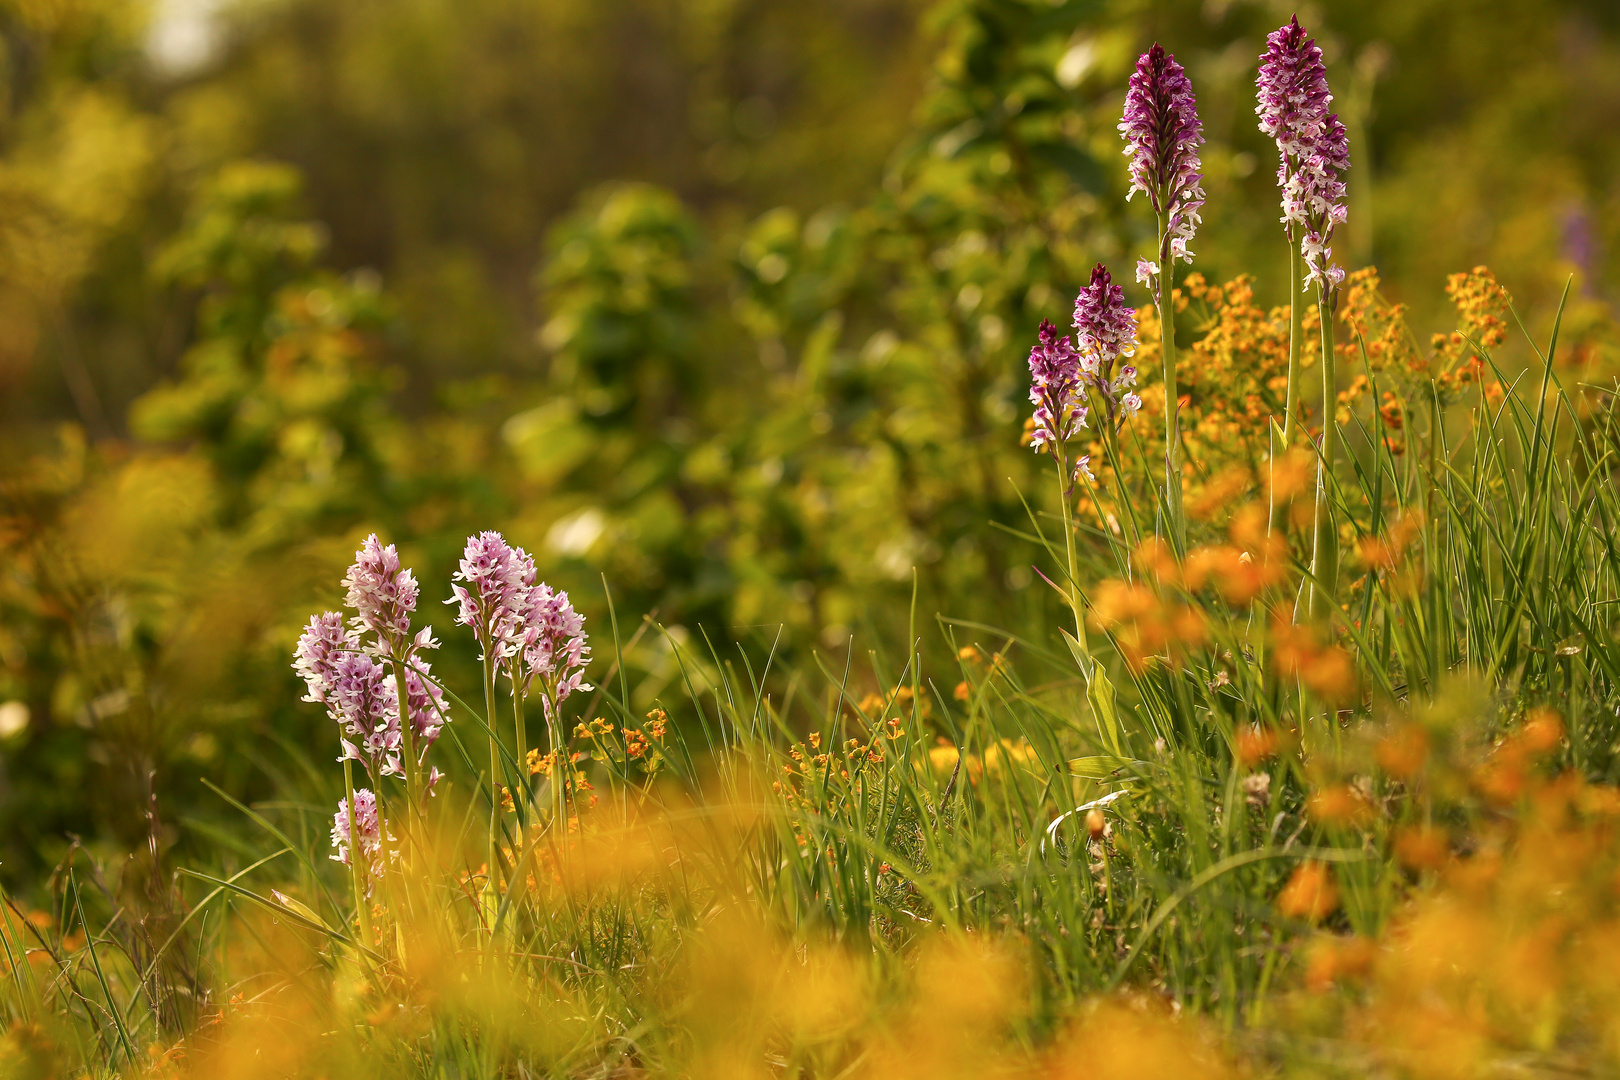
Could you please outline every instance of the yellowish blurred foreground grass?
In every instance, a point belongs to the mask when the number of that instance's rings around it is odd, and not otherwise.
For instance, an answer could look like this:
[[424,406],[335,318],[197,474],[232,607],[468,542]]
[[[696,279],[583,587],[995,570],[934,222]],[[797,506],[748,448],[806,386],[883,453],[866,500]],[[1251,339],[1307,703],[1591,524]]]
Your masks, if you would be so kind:
[[[372,896],[376,939],[365,949],[289,893],[244,894],[206,944],[220,989],[178,1040],[140,1030],[140,994],[184,994],[184,986],[136,980],[111,928],[85,940],[81,901],[60,925],[45,913],[6,912],[7,998],[22,1014],[0,1044],[0,1077],[129,1075],[237,1078],[375,1076],[989,1077],[1602,1075],[1620,1066],[1620,790],[1546,767],[1564,733],[1555,715],[1534,713],[1494,745],[1420,719],[1383,729],[1337,763],[1373,757],[1379,782],[1324,783],[1309,796],[1308,818],[1388,871],[1370,877],[1306,858],[1270,898],[1278,929],[1260,941],[1276,974],[1236,1028],[1184,1010],[1156,985],[1151,962],[1121,988],[1058,997],[1038,992],[1040,951],[1019,925],[974,925],[944,904],[904,903],[890,913],[903,924],[867,942],[837,941],[812,926],[795,926],[766,867],[774,847],[815,813],[773,795],[704,807],[659,789],[608,799],[570,822],[565,841],[542,829],[498,911],[465,868],[477,857],[446,802],[420,835],[401,835],[399,858]],[[1087,827],[1092,854],[1120,869],[1152,853],[1127,844],[1130,798]],[[1392,893],[1389,919],[1374,936],[1349,932],[1342,902],[1368,883]],[[1251,766],[1299,753],[1281,740],[1250,744]],[[912,896],[934,895],[940,875],[909,867]],[[986,769],[974,786],[990,800],[998,771]]]

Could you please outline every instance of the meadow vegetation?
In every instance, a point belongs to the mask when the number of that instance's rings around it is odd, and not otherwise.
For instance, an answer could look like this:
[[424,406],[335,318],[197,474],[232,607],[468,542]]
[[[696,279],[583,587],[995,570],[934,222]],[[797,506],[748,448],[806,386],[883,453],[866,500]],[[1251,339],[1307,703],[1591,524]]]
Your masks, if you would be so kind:
[[[1528,309],[1485,264],[1397,291],[1356,261],[1359,157],[1374,73],[1321,52],[1300,24],[1261,18],[1241,62],[1179,65],[1176,23],[1091,4],[984,0],[940,9],[933,81],[880,185],[843,208],[772,211],[724,226],[648,182],[603,186],[553,227],[539,281],[544,375],[433,379],[409,296],[373,272],[339,272],[298,170],[256,155],[207,168],[142,269],[140,289],[187,308],[179,366],[134,396],[121,438],[79,424],[33,425],[0,476],[0,747],[5,764],[0,1077],[562,1076],[1057,1077],[1607,1075],[1620,1069],[1620,375],[1600,263],[1547,254],[1525,277]],[[12,236],[2,316],[61,345],[68,264],[24,261]],[[81,96],[60,130],[150,155],[152,128]],[[17,25],[48,38],[83,28],[25,4]],[[1264,152],[1256,198],[1231,170],[1250,143]],[[62,355],[64,384],[93,415],[87,371]],[[52,261],[91,258],[39,225]],[[14,154],[0,180],[44,191]],[[1260,124],[1236,142],[1231,101]]]

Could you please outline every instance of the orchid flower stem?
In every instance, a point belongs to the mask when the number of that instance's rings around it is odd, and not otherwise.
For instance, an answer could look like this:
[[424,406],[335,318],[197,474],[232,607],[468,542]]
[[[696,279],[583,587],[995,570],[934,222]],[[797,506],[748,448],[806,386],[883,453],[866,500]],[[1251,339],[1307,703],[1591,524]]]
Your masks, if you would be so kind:
[[564,860],[567,846],[568,808],[569,789],[572,783],[573,771],[564,740],[564,731],[553,687],[547,681],[543,686],[548,733],[551,744],[552,758],[551,783],[553,798],[553,829],[554,848],[558,853],[558,868],[565,873]]
[[1336,379],[1333,322],[1333,295],[1327,286],[1318,288],[1322,347],[1322,434],[1314,521],[1315,529],[1312,563],[1313,586],[1311,591],[1312,599],[1309,610],[1314,619],[1326,621],[1337,602],[1338,550],[1338,534],[1331,507],[1331,485],[1337,450]]
[[1288,290],[1290,327],[1286,394],[1281,446],[1285,451],[1291,442],[1298,417],[1298,398],[1301,342],[1303,337],[1301,305],[1299,299],[1302,293],[1300,277],[1300,251],[1290,228],[1289,235]]
[[486,646],[484,669],[485,713],[490,733],[490,779],[492,804],[487,858],[485,906],[493,913],[495,905],[495,883],[498,872],[498,853],[501,809],[499,744],[494,721],[495,663],[493,655],[494,644]]
[[[1082,603],[1079,592],[1076,541],[1071,505],[1072,487],[1069,466],[1060,444],[1053,456],[1058,472],[1058,484],[1064,536],[1068,578],[1067,593],[1074,620],[1076,639],[1084,656],[1090,657]],[[1092,673],[1088,670],[1083,672],[1089,684]]]
[[518,764],[521,792],[515,794],[514,808],[517,815],[517,842],[515,850],[525,851],[525,827],[530,799],[529,778],[527,772],[527,750],[524,700],[514,681],[513,694],[516,742],[516,760]]
[[1179,396],[1176,373],[1175,312],[1173,278],[1173,259],[1165,218],[1160,215],[1159,272],[1156,279],[1156,297],[1160,314],[1165,395],[1166,467],[1166,487],[1165,491],[1168,531],[1174,551],[1179,558],[1185,554],[1186,533],[1179,437]]
[[361,846],[353,776],[353,759],[345,756],[343,763],[349,834],[349,858],[351,885],[363,949],[356,950],[363,958],[365,949],[371,948],[374,943],[371,927],[369,907],[364,886],[364,872],[361,866],[363,854]]

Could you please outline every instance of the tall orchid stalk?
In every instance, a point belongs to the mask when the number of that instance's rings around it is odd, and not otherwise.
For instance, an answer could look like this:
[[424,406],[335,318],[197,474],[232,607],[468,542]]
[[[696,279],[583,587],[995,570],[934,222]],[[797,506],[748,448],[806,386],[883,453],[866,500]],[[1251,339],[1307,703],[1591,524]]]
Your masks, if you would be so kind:
[[[368,899],[393,852],[384,851],[384,839],[390,841],[377,795],[383,778],[404,776],[408,784],[407,816],[419,813],[421,793],[420,767],[447,718],[443,694],[429,676],[429,666],[420,654],[438,646],[427,627],[413,636],[409,627],[419,591],[411,570],[401,568],[396,549],[369,535],[344,579],[346,604],[354,613],[347,626],[340,612],[327,612],[312,618],[300,637],[292,665],[307,686],[306,701],[322,704],[338,725],[346,794],[334,817],[332,837],[336,860],[348,865],[362,940],[371,945]],[[353,765],[357,760],[366,768],[374,788],[356,788]],[[433,769],[425,786],[430,790],[439,773]],[[360,850],[367,859],[353,857]]]
[[1157,217],[1158,241],[1155,260],[1139,259],[1136,279],[1150,289],[1160,316],[1166,404],[1165,498],[1169,533],[1178,552],[1185,550],[1186,534],[1179,437],[1173,290],[1175,261],[1191,262],[1194,254],[1187,248],[1198,228],[1204,196],[1198,147],[1204,142],[1191,82],[1175,58],[1156,43],[1139,60],[1131,78],[1119,130],[1127,145],[1124,153],[1131,158],[1129,198],[1139,191],[1147,196]]
[[[1323,618],[1337,600],[1338,544],[1329,491],[1337,451],[1335,362],[1333,316],[1344,271],[1330,261],[1329,247],[1334,230],[1347,219],[1345,171],[1350,167],[1346,127],[1328,110],[1332,101],[1320,48],[1305,34],[1296,17],[1269,36],[1257,79],[1257,112],[1262,132],[1275,138],[1279,152],[1278,181],[1282,191],[1282,219],[1290,248],[1290,300],[1291,322],[1289,374],[1283,441],[1285,447],[1297,417],[1300,330],[1299,293],[1316,284],[1322,331],[1322,432],[1314,524],[1311,589],[1308,609],[1314,617]],[[1304,282],[1300,282],[1298,267],[1304,266]]]
[[1074,341],[1044,320],[1029,358],[1031,377],[1030,402],[1035,405],[1030,441],[1036,451],[1051,454],[1057,470],[1069,585],[1067,595],[1075,622],[1075,637],[1082,654],[1089,656],[1083,611],[1078,592],[1077,557],[1071,507],[1074,485],[1081,476],[1094,481],[1089,455],[1079,455],[1070,465],[1067,443],[1089,426],[1090,398],[1094,394],[1105,413],[1105,431],[1112,435],[1141,408],[1141,399],[1133,390],[1137,374],[1136,367],[1118,362],[1135,354],[1137,342],[1135,313],[1125,305],[1121,287],[1113,284],[1107,267],[1100,263],[1093,270],[1090,282],[1076,297],[1073,322],[1078,335]]
[[[559,704],[577,690],[590,689],[581,676],[590,656],[581,617],[572,607],[567,594],[538,581],[534,560],[521,548],[510,546],[498,532],[486,532],[469,538],[454,580],[452,603],[458,605],[457,622],[473,629],[482,649],[487,714],[489,718],[492,785],[501,773],[500,744],[493,713],[496,677],[503,674],[511,684],[517,769],[522,775],[528,768],[528,746],[524,702],[538,688],[545,714],[553,762],[552,783],[556,797],[553,824],[560,827],[566,816],[565,785],[573,773],[564,760],[566,735],[560,716]],[[526,776],[513,792],[520,850],[523,846],[531,798]],[[497,794],[492,800],[490,868],[492,876],[497,866],[500,800]]]
[[458,606],[456,622],[472,629],[480,646],[486,719],[489,733],[491,808],[485,900],[492,910],[497,891],[494,884],[499,865],[501,749],[495,712],[495,687],[497,674],[513,648],[513,640],[534,570],[532,562],[522,550],[512,548],[498,532],[488,531],[468,538],[456,573],[450,602]]

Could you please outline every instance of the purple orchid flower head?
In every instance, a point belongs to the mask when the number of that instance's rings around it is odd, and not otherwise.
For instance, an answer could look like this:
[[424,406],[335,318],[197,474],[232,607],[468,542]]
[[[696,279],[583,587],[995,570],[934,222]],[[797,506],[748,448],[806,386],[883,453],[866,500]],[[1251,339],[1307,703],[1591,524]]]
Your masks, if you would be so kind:
[[1282,192],[1282,221],[1300,245],[1306,268],[1306,284],[1315,283],[1332,292],[1343,281],[1344,271],[1329,261],[1329,246],[1334,230],[1347,218],[1345,173],[1350,166],[1347,131],[1336,115],[1328,111],[1332,101],[1321,50],[1295,18],[1268,36],[1257,79],[1257,114],[1261,131],[1275,140],[1279,151],[1278,182]]
[[1201,208],[1205,200],[1198,148],[1204,141],[1191,82],[1177,60],[1156,42],[1139,60],[1131,78],[1119,130],[1127,145],[1124,152],[1130,158],[1128,199],[1140,192],[1147,196],[1157,214],[1164,220],[1164,244],[1155,261],[1138,260],[1137,279],[1151,286],[1166,261],[1190,262],[1194,256],[1188,247],[1200,223]]

